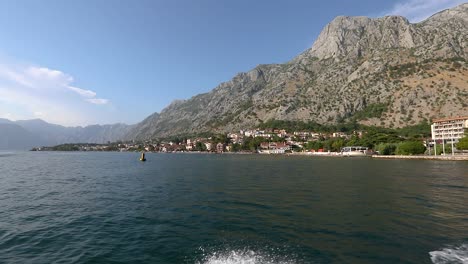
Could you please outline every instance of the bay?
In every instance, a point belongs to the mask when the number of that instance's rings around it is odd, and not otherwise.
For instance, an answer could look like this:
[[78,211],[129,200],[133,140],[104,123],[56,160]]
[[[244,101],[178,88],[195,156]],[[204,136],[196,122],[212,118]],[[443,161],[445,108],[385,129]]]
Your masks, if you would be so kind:
[[139,153],[59,152],[14,152],[0,156],[0,263],[466,263],[468,259],[468,162],[458,162],[410,160],[374,160],[370,158],[331,158],[261,155],[157,154],[147,154],[147,162],[139,162]]

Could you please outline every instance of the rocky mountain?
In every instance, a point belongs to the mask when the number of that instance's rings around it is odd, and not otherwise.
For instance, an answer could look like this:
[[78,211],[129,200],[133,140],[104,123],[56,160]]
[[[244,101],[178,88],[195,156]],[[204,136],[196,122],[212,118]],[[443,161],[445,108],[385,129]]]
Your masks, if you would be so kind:
[[0,149],[29,149],[35,146],[50,146],[65,143],[105,143],[109,141],[113,142],[119,140],[123,139],[125,135],[129,132],[132,127],[124,124],[102,125],[92,125],[84,127],[66,127],[48,123],[40,119],[26,120],[11,121],[7,119],[0,119]]
[[1,118],[0,119],[0,124],[12,124],[13,122],[7,119]]
[[144,139],[180,134],[210,131],[223,132],[253,127],[270,119],[312,121],[327,124],[356,120],[363,124],[390,127],[401,127],[440,117],[468,114],[468,4],[463,4],[454,8],[437,13],[420,23],[412,24],[405,17],[389,16],[375,19],[366,17],[337,17],[325,27],[312,47],[287,63],[260,65],[245,73],[240,73],[231,80],[221,84],[208,93],[197,95],[187,100],[175,101],[159,113],[153,114],[135,126],[127,136],[131,138]]
[[33,146],[37,143],[40,144],[44,143],[44,141],[36,135],[30,132],[18,125],[11,122],[4,122],[4,120],[0,120],[0,150],[28,149]]

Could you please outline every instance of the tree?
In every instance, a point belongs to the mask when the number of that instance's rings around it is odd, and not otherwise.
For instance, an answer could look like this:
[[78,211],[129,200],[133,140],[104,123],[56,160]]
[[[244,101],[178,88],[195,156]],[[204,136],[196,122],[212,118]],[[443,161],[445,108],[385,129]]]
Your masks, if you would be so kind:
[[213,143],[215,144],[219,143],[228,144],[230,143],[230,138],[228,138],[226,134],[217,134],[212,137],[213,139]]
[[331,150],[334,151],[338,152],[342,150],[340,149],[345,145],[345,141],[341,138],[337,139],[335,139],[331,144]]
[[426,149],[422,142],[418,141],[407,141],[399,144],[396,150],[396,154],[401,155],[413,155],[422,154],[424,153]]
[[60,145],[59,145],[52,147],[52,150],[57,151],[79,151],[79,147],[77,145],[71,144],[62,144]]
[[235,144],[232,144],[232,148],[231,151],[233,152],[237,152],[242,150],[241,147],[241,145],[237,143],[233,143]]
[[285,138],[281,137],[277,136],[279,135],[273,134],[272,138],[269,140],[272,142],[284,142],[286,141]]
[[195,145],[195,151],[206,151],[207,149],[206,150],[206,146],[205,144],[201,142],[197,142]]
[[361,145],[361,141],[360,139],[357,135],[353,134],[349,140],[346,145],[349,146],[357,146]]
[[255,151],[259,146],[262,142],[267,142],[268,140],[262,137],[253,137],[252,136],[244,138],[244,143],[243,141],[242,149],[245,150]]
[[323,144],[322,141],[310,141],[305,144],[305,148],[309,150],[317,150],[323,148]]
[[468,129],[466,130],[465,131],[465,136],[459,140],[459,141],[456,146],[458,148],[456,149],[463,150],[468,150]]
[[459,140],[459,141],[456,146],[458,148],[456,149],[463,150],[468,150],[468,136],[466,136]]
[[397,148],[397,145],[392,143],[381,143],[376,146],[376,151],[378,151],[380,155],[395,155],[395,152]]

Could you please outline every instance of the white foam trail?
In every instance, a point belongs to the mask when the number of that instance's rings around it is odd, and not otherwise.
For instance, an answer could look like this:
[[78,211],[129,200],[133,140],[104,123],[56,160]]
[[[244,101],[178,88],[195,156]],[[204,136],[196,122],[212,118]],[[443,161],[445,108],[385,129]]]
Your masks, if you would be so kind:
[[460,246],[453,246],[439,250],[429,252],[430,258],[431,256],[431,261],[435,264],[468,264],[468,244],[463,244]]
[[281,261],[275,260],[275,258],[267,254],[261,253],[256,252],[251,250],[231,250],[233,251],[219,252],[215,252],[207,256],[203,261],[197,264],[294,264],[294,261]]

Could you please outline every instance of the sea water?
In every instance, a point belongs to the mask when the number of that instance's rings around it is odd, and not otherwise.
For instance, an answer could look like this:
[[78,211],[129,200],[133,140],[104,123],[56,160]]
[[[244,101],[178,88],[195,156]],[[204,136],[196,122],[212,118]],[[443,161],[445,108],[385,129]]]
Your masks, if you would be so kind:
[[146,154],[147,162],[140,162],[138,153],[61,152],[18,152],[0,156],[0,263],[249,263],[468,263],[468,162],[403,160],[376,160],[369,158],[331,158],[258,155]]

